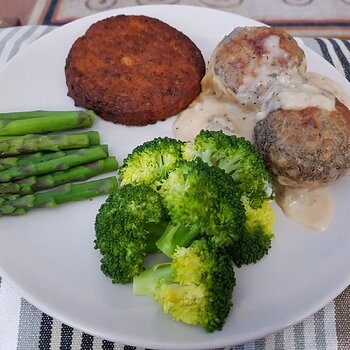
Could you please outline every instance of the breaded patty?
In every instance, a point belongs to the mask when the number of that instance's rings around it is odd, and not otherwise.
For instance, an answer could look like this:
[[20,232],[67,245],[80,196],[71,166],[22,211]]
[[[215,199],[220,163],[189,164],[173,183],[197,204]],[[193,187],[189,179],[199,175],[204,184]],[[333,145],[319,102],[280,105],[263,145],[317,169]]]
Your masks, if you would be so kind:
[[346,106],[336,100],[335,110],[331,111],[325,110],[315,107],[309,107],[302,110],[280,110],[274,111],[256,125],[255,130],[255,139],[256,145],[271,173],[280,178],[282,181],[297,187],[309,186],[314,187],[330,183],[343,175],[350,168],[350,112]]
[[82,37],[78,38],[72,47],[67,57],[65,71],[68,94],[74,101],[76,106],[92,109],[95,113],[104,119],[117,123],[129,125],[143,125],[157,122],[177,114],[188,106],[199,93],[201,88],[200,83],[205,71],[205,64],[202,54],[195,44],[185,35],[167,24],[157,19],[144,16],[119,15],[102,20],[92,25]]
[[237,27],[218,44],[213,53],[209,63],[207,76],[203,79],[203,83],[211,86],[217,95],[234,99],[241,103],[254,104],[258,103],[271,85],[278,83],[283,84],[294,78],[296,74],[305,72],[306,66],[304,53],[292,36],[285,32],[277,28],[263,27]]

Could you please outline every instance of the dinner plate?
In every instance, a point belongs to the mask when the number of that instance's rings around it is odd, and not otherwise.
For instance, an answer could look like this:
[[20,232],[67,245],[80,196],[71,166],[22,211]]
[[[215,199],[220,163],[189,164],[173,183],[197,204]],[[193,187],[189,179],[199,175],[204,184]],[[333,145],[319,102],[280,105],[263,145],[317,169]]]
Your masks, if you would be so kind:
[[[114,285],[100,271],[98,251],[94,250],[94,220],[98,209],[106,197],[101,197],[88,201],[67,204],[55,209],[38,209],[20,217],[0,217],[0,274],[25,298],[41,310],[73,327],[102,338],[140,347],[168,349],[199,349],[220,347],[247,342],[294,324],[323,307],[350,284],[350,238],[347,219],[350,208],[348,197],[349,179],[344,178],[332,187],[332,196],[336,207],[335,218],[328,230],[323,232],[315,232],[302,227],[286,218],[278,207],[273,206],[276,214],[275,237],[270,254],[255,265],[246,266],[236,270],[237,284],[234,293],[234,306],[222,331],[207,334],[201,328],[177,323],[163,313],[151,299],[133,295],[131,286]],[[0,112],[41,109],[56,110],[69,110],[74,108],[73,102],[67,95],[64,72],[65,59],[72,44],[93,22],[116,14],[142,14],[158,18],[184,32],[199,46],[207,62],[216,44],[237,26],[262,25],[255,21],[232,14],[206,8],[170,5],[153,5],[119,9],[80,19],[51,32],[25,49],[8,63],[0,74]],[[100,132],[102,141],[110,146],[110,153],[116,155],[120,162],[137,145],[158,136],[172,136],[173,117],[164,122],[144,127],[130,127],[112,124],[97,118],[94,128]],[[349,85],[337,71],[319,56],[304,46],[309,70],[321,73],[337,81],[350,93]]]

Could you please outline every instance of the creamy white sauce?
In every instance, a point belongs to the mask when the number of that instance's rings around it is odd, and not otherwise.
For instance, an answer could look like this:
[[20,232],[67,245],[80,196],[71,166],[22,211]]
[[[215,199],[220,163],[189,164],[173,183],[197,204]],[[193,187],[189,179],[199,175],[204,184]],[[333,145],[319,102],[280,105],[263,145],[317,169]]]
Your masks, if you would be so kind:
[[227,102],[218,98],[214,93],[202,93],[197,100],[193,103],[185,110],[179,114],[173,128],[174,133],[176,138],[185,141],[193,140],[198,133],[203,129],[217,131],[222,130],[225,134],[241,136],[253,142],[253,130],[256,123],[256,113],[243,110],[240,105]]
[[349,110],[350,108],[350,96],[340,84],[329,78],[319,74],[312,72],[308,72],[304,75],[309,83],[322,88],[332,94],[336,96],[340,102],[344,104]]
[[326,110],[331,111],[335,109],[335,99],[334,95],[314,85],[307,83],[306,83],[289,88],[285,88],[279,92],[274,94],[273,103],[278,104],[274,108],[274,110],[283,109],[291,109],[300,110],[304,109],[308,107],[318,107]]
[[263,102],[261,109],[258,113],[258,121],[263,119],[272,112],[280,109],[287,110],[301,110],[310,107],[317,107],[329,111],[335,110],[335,96],[330,92],[314,84],[311,84],[307,79],[305,82],[298,84],[293,84],[289,86],[284,86],[274,85],[265,96]]
[[319,76],[315,73],[309,74],[303,78],[294,72],[295,76],[294,80],[290,80],[291,84],[287,85],[278,83],[268,90],[265,96],[261,99],[262,105],[250,105],[247,107],[244,103],[240,103],[236,100],[219,95],[212,92],[212,86],[209,82],[207,77],[201,94],[188,108],[179,114],[173,129],[175,137],[182,140],[192,140],[202,129],[207,130],[222,130],[225,134],[242,136],[252,141],[254,127],[258,121],[263,119],[270,113],[279,109],[291,109],[300,110],[309,107],[318,107],[328,110],[334,110],[335,106],[335,93],[339,100],[345,104],[350,104],[350,99],[342,87],[336,83],[332,84],[327,82],[325,90],[325,77]]
[[292,188],[284,187],[279,191],[277,191],[276,200],[277,203],[281,208],[285,215],[294,221],[306,227],[316,231],[323,231],[327,229],[333,220],[334,212],[334,205],[328,188],[321,188],[308,190],[304,188]]
[[[176,138],[186,141],[193,140],[201,130],[222,130],[225,134],[242,136],[253,142],[254,128],[257,122],[272,112],[279,109],[289,109],[300,110],[309,107],[318,107],[330,111],[335,109],[335,96],[350,109],[350,98],[342,87],[330,79],[314,73],[299,73],[296,68],[285,69],[281,72],[272,62],[286,54],[279,46],[279,37],[272,36],[265,40],[266,47],[270,53],[266,63],[259,68],[254,76],[246,77],[242,88],[236,93],[224,87],[221,82],[215,75],[212,62],[209,62],[208,71],[202,82],[202,93],[188,108],[179,114],[174,126],[174,134]],[[291,188],[287,181],[275,189],[277,195],[276,201],[286,215],[297,222],[313,230],[326,230],[333,219],[334,209],[328,190],[324,188],[310,189]]]

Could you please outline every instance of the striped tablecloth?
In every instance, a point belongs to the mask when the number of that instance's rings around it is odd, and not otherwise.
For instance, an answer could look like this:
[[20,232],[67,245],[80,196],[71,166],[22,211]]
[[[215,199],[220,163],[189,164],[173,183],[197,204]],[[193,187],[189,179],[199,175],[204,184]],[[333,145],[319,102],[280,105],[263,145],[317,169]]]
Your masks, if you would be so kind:
[[[42,312],[22,298],[6,281],[0,277],[0,350],[49,350],[53,349],[68,350],[80,350],[121,349],[129,350],[137,348],[128,345],[112,343],[107,340],[97,338],[72,328]],[[316,349],[325,350],[342,349],[346,350],[350,349],[350,286],[343,293],[321,310],[301,322],[282,331],[251,343],[233,346],[224,349],[246,350],[299,349],[311,350]],[[19,51],[40,37],[55,29],[55,27],[43,26],[26,26],[20,27],[0,29],[0,68]],[[318,53],[333,65],[350,81],[350,41],[344,41],[336,39],[303,39],[306,45]]]

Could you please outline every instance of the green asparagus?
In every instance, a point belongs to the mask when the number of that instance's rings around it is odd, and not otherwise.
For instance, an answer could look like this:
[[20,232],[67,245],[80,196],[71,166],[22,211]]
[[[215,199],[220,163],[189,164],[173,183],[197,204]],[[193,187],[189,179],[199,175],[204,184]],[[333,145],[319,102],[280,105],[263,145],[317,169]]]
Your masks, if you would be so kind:
[[72,150],[67,150],[63,151],[63,150],[55,152],[38,152],[30,154],[19,156],[0,158],[0,170],[4,170],[12,167],[16,167],[25,166],[30,164],[37,163],[49,160],[58,158],[72,153],[77,151],[74,149]]
[[71,183],[60,186],[53,190],[44,192],[39,192],[23,196],[12,196],[9,198],[4,198],[0,197],[0,215],[19,215],[24,214],[29,210],[33,208],[52,208],[64,203],[92,198],[101,195],[110,194],[113,190],[117,189],[118,183],[117,179],[115,176],[106,178],[82,183],[72,184]]
[[104,159],[74,167],[67,170],[39,176],[32,176],[14,182],[4,183],[0,183],[0,195],[15,194],[24,195],[34,193],[34,192],[49,189],[64,184],[75,181],[82,181],[101,174],[117,170],[118,168],[118,164],[115,157],[109,157]]
[[0,113],[0,120],[12,120],[27,119],[43,117],[51,116],[55,116],[59,117],[64,116],[69,113],[72,113],[72,111],[58,111],[38,110],[34,110],[36,111],[32,111],[12,112]]
[[0,182],[9,182],[14,180],[18,180],[29,176],[45,174],[68,169],[75,166],[90,162],[108,157],[108,145],[100,145],[86,148],[78,149],[70,154],[59,158],[46,161],[38,163],[30,164],[25,166],[13,167],[0,171]]
[[[26,139],[30,139],[32,137],[54,136],[65,136],[65,134],[58,134],[51,132],[53,133],[39,134],[34,134],[18,135],[4,136],[0,136],[0,140],[1,142],[10,140],[26,138]],[[69,135],[76,135],[76,136],[80,135],[84,135],[84,139],[88,138],[91,144],[98,144],[99,142],[99,135],[97,131],[87,131],[89,132],[75,133],[74,134],[70,133]]]
[[[11,167],[15,167],[26,166],[34,163],[38,163],[50,160],[55,159],[68,155],[76,153],[78,149],[70,149],[66,150],[62,150],[54,152],[38,152],[29,154],[19,155],[11,157],[0,158],[0,171],[7,169]],[[107,146],[103,146],[104,148]]]
[[94,114],[92,111],[70,111],[68,112],[62,112],[57,115],[56,112],[52,112],[52,114],[34,118],[9,119],[9,120],[4,119],[0,121],[0,136],[13,136],[31,134],[40,134],[49,132],[60,131],[82,128],[87,128],[93,126]]
[[50,134],[42,135],[30,134],[19,137],[9,138],[5,140],[0,140],[0,155],[4,156],[8,156],[27,153],[29,152],[46,151],[58,151],[63,149],[82,148],[94,145],[98,145],[100,142],[99,134],[96,130],[83,133],[65,134]]

